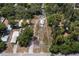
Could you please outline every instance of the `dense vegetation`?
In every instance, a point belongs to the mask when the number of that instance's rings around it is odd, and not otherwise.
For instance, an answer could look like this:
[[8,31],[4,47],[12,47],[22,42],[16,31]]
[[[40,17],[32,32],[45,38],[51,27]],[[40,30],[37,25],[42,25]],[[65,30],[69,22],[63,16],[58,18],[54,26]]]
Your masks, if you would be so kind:
[[31,3],[27,4],[20,4],[22,3],[16,4],[9,4],[11,3],[7,4],[8,3],[4,4],[0,4],[0,16],[3,16],[9,19],[9,20],[14,19],[25,19],[32,18],[35,13],[37,15],[40,14],[40,12],[41,4],[29,4]]
[[1,40],[1,37],[3,33],[3,30],[6,28],[4,24],[0,23],[0,52],[4,50],[6,48],[6,44]]
[[23,31],[18,38],[19,45],[23,47],[24,47],[28,46],[31,41],[33,35],[33,31],[31,27],[26,26],[26,27]]
[[0,52],[1,52],[6,49],[6,45],[0,38]]
[[0,23],[0,31],[4,30],[6,27],[3,23]]
[[79,53],[79,16],[78,18],[79,14],[78,10],[79,12],[79,10],[74,9],[74,4],[46,4],[46,8],[45,8],[48,20],[48,24],[51,28],[52,29],[52,33],[51,34],[53,35],[53,39],[52,44],[49,50],[51,50],[49,51],[53,54],[61,53],[64,54]]

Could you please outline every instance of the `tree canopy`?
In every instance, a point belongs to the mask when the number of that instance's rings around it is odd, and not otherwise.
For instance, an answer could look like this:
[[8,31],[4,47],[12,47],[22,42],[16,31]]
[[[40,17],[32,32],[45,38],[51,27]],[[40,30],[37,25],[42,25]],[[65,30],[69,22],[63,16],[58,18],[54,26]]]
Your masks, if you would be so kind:
[[[47,16],[48,23],[49,25],[52,29],[52,33],[51,33],[53,36],[52,35],[53,39],[52,44],[49,50],[51,50],[49,51],[53,54],[61,53],[64,54],[79,53],[79,43],[78,45],[79,41],[79,16],[78,18],[79,14],[78,10],[79,12],[78,8],[77,10],[75,9],[74,8],[74,4],[46,4],[46,8],[45,8]],[[58,26],[61,24],[63,26]],[[67,36],[65,36],[66,33]],[[48,7],[49,6],[51,7]]]
[[23,32],[22,32],[18,38],[18,41],[20,46],[24,46],[24,47],[28,46],[28,45],[31,41],[33,35],[33,31],[32,28],[28,27],[27,26]]

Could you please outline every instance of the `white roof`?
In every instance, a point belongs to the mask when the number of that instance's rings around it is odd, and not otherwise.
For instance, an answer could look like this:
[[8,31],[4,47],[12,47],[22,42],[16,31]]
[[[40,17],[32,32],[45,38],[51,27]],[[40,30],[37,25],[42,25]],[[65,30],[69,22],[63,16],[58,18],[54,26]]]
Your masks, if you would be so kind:
[[14,31],[11,39],[11,43],[16,43],[17,38],[19,35],[19,31]]
[[7,35],[3,37],[1,37],[1,40],[5,42],[8,40],[8,35]]

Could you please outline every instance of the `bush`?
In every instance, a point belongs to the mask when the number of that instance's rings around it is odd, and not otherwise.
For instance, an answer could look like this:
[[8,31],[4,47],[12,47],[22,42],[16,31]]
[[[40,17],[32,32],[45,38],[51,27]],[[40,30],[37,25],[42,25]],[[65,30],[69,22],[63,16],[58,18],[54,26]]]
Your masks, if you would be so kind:
[[9,21],[11,25],[15,25],[16,24],[15,20],[9,20]]
[[59,46],[57,45],[51,45],[51,48],[50,46],[49,50],[52,54],[56,54],[59,53]]
[[2,36],[4,28],[5,30],[6,28],[6,26],[2,23],[0,23],[0,38]]
[[58,35],[60,36],[57,36],[55,40],[56,40],[55,44],[52,44],[50,48],[51,49],[49,49],[52,54],[61,53],[67,55],[67,54],[79,52],[79,42],[75,41],[70,37],[72,36],[65,37],[62,35]]
[[47,17],[49,26],[51,26],[57,24],[59,25],[59,22],[63,20],[64,20],[64,14],[58,13],[54,14],[53,14]]
[[1,53],[4,49],[5,51],[6,45],[3,41],[2,43],[2,41],[0,38],[0,51]]
[[72,49],[70,45],[69,45],[64,44],[59,46],[60,48],[59,49],[60,53],[64,54],[67,55],[65,54],[70,54],[71,53],[71,49]]
[[28,27],[26,27],[26,29],[22,32],[18,38],[18,41],[20,46],[24,46],[25,47],[29,45],[27,44],[29,44],[31,40],[33,35],[33,31],[32,28]]
[[72,48],[71,52],[74,53],[79,53],[79,42],[73,42],[71,46]]
[[7,27],[2,23],[0,23],[0,31],[5,29]]
[[56,37],[56,42],[59,46],[60,45],[64,43],[64,39],[63,35],[60,35]]

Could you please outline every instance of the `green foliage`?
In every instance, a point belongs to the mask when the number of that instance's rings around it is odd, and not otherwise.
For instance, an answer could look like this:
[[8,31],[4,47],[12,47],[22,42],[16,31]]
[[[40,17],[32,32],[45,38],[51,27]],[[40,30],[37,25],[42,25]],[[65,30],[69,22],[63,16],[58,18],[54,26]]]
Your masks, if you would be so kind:
[[49,26],[51,26],[57,24],[58,21],[58,25],[60,21],[64,20],[64,14],[58,13],[55,14],[53,14],[49,16],[48,16],[47,20],[48,18],[48,22]]
[[14,8],[12,4],[10,5],[5,5],[0,9],[2,10],[0,10],[2,14],[1,15],[8,18],[8,19],[13,18],[15,14],[14,13]]
[[74,21],[76,22],[72,22],[70,25],[70,31],[75,35],[79,35],[79,21]]
[[65,36],[62,35],[64,34],[57,35],[59,34],[56,35],[49,50],[51,50],[49,51],[53,54],[61,53],[67,55],[68,54],[75,53],[79,53],[79,41],[77,39],[79,38],[77,38],[79,35],[79,33],[78,35],[76,31],[75,33],[72,33],[65,37]]
[[[55,26],[57,25],[53,24],[55,22],[57,24],[55,20],[57,18],[52,17],[49,16],[51,20],[52,21],[48,22],[50,24],[51,23],[53,27],[54,25],[53,30],[53,35],[54,39],[50,48],[51,49],[49,49],[52,54],[54,54],[61,53],[66,55],[67,54],[75,53],[79,53],[79,43],[78,45],[79,42],[77,42],[78,40],[77,41],[79,34],[79,21],[75,20],[74,22],[69,22],[72,20],[69,21],[65,19],[65,22],[63,24],[65,25],[63,27]],[[68,30],[70,33],[70,35],[66,37],[62,36],[64,35],[65,28],[67,27],[70,29]],[[54,16],[56,17],[56,15]],[[53,20],[54,18],[54,22]],[[59,19],[59,18],[58,17],[58,19]]]
[[64,38],[63,35],[58,35],[55,40],[56,40],[56,42],[58,45],[63,43],[64,42]]
[[79,42],[73,42],[72,45],[72,50],[70,50],[74,53],[79,53]]
[[4,50],[6,47],[5,43],[1,40],[2,32],[6,27],[4,24],[0,23],[0,52]]
[[25,3],[23,4],[19,3],[21,4],[16,3],[18,4],[10,4],[4,3],[6,4],[0,4],[0,16],[3,16],[9,19],[9,20],[14,19],[28,19],[33,17],[33,15],[37,14],[41,14],[39,13],[41,6],[41,4],[28,4],[30,3],[26,4]]
[[50,51],[53,55],[55,52],[55,54],[59,53],[59,49],[58,51],[59,47],[58,45],[52,45],[49,50],[50,50]]
[[[0,52],[1,52],[6,48],[6,44],[0,39]],[[1,37],[0,36],[0,38],[1,38]]]
[[47,17],[48,16],[52,15],[52,14],[57,12],[58,10],[58,5],[56,4],[45,4],[45,9]]
[[31,40],[33,35],[33,31],[32,28],[28,27],[26,27],[26,28],[21,34],[18,38],[19,45],[22,46],[28,46],[28,44],[29,44]]
[[9,20],[9,21],[11,25],[15,25],[17,22],[14,21],[16,20]]
[[62,13],[66,16],[64,17],[69,20],[72,16],[73,12],[74,14],[74,10],[73,7],[74,9],[74,4],[68,4],[64,3],[66,4],[58,3],[60,4],[46,4],[45,7],[46,12],[47,16],[49,16],[55,13]]
[[6,27],[3,23],[0,23],[0,31],[4,30]]
[[[50,48],[51,49],[49,49],[52,54],[60,53],[64,54],[77,53],[79,52],[79,43],[78,38],[79,40],[78,36],[79,38],[79,16],[78,18],[79,14],[78,10],[79,12],[79,10],[74,9],[74,4],[45,4],[45,10],[47,15],[48,25],[52,28],[52,32],[53,38],[54,39]],[[64,34],[65,33],[69,34],[68,35],[68,36],[65,37]],[[60,25],[60,21],[63,26],[58,26]]]

